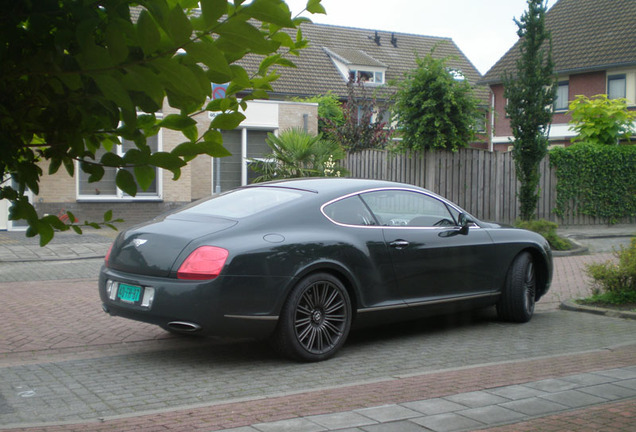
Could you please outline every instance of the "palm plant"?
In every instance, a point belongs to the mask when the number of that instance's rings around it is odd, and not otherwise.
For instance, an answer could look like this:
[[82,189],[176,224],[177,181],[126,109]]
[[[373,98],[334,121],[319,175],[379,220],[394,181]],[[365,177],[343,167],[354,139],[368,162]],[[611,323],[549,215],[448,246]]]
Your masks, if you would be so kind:
[[256,171],[262,174],[254,181],[259,182],[285,178],[311,177],[322,176],[338,176],[344,173],[344,168],[336,164],[345,157],[345,153],[338,143],[322,139],[322,134],[312,135],[299,128],[293,128],[283,131],[279,136],[269,133],[266,141],[273,152],[258,160],[252,160],[252,165]]

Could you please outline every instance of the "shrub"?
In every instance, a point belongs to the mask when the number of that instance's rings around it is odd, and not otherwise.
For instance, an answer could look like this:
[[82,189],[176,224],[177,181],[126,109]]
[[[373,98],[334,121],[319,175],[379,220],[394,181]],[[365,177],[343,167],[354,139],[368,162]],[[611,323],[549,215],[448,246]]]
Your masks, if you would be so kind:
[[561,217],[567,217],[571,215],[588,215],[610,223],[615,223],[627,219],[633,220],[636,216],[636,151],[636,145],[622,146],[602,146],[583,143],[578,143],[566,148],[556,148],[550,151],[550,164],[556,168],[557,182],[557,197],[554,212]]
[[597,263],[586,265],[586,272],[593,280],[595,292],[598,295],[602,293],[606,294],[603,298],[609,303],[621,303],[636,302],[636,237],[631,240],[629,247],[621,246],[619,251],[614,252],[618,261],[608,261],[604,263]]
[[556,223],[548,221],[544,219],[539,220],[525,221],[516,221],[515,226],[519,228],[530,230],[542,235],[549,243],[553,250],[567,250],[571,249],[572,245],[569,241],[558,236],[556,232],[558,226]]

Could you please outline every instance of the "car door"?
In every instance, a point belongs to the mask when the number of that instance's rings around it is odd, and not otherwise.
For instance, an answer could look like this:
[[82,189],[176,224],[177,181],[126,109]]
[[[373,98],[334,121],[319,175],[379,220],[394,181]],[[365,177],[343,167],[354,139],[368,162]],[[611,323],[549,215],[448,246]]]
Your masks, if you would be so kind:
[[360,308],[366,310],[381,309],[385,308],[389,309],[404,306],[403,298],[394,276],[391,254],[386,245],[382,229],[371,212],[358,195],[352,195],[327,203],[322,210],[324,215],[335,224],[334,230],[345,245],[355,245],[354,249],[349,250],[345,248],[340,251],[343,255],[349,257],[345,260],[359,280],[360,290],[358,294]]
[[492,240],[486,231],[474,225],[467,230],[462,230],[458,223],[460,212],[436,197],[416,190],[390,189],[364,193],[362,198],[374,214],[383,229],[384,238],[391,256],[396,279],[399,289],[405,301],[410,304],[473,296],[485,293],[493,290],[492,284],[493,246]]

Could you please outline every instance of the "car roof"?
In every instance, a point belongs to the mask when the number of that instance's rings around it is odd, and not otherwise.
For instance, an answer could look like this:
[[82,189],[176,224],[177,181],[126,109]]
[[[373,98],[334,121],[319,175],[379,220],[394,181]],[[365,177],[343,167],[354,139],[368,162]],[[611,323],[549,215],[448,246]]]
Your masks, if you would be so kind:
[[298,189],[325,195],[338,194],[343,195],[368,189],[381,188],[393,188],[397,187],[401,188],[422,189],[416,186],[402,183],[380,180],[361,179],[332,177],[314,177],[312,178],[290,179],[266,182],[249,185],[248,187],[280,187]]

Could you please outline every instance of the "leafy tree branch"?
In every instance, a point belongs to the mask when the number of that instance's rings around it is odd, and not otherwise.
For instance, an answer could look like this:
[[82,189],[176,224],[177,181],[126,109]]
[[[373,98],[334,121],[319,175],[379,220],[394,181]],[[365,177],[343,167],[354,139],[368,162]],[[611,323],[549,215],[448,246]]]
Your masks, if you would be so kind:
[[[27,221],[29,236],[40,235],[41,245],[50,241],[55,230],[69,229],[68,223],[61,225],[50,217],[39,217],[25,196],[28,189],[37,195],[43,173],[42,162],[48,162],[48,174],[56,174],[62,166],[71,177],[75,175],[76,167],[88,174],[90,182],[100,181],[105,167],[134,167],[134,175],[121,168],[116,178],[117,187],[131,195],[137,193],[137,185],[151,185],[157,167],[170,171],[177,180],[184,166],[199,154],[220,157],[228,154],[219,131],[235,129],[245,117],[240,111],[250,99],[266,98],[272,82],[278,78],[275,67],[294,67],[286,55],[297,55],[307,44],[299,25],[307,19],[292,16],[284,0],[254,0],[250,2],[221,0],[44,0],[14,2],[6,5],[0,22],[0,180],[11,176],[16,186],[4,185],[0,190],[0,198],[11,201],[10,219]],[[162,128],[178,131],[183,137],[182,143],[167,151],[152,152],[146,141]],[[239,61],[252,54],[262,57],[258,70],[251,77]],[[205,111],[218,113],[205,131],[199,132],[194,116]],[[226,98],[209,101],[212,83],[228,84]],[[319,0],[308,0],[306,9],[312,13],[325,13]],[[136,146],[120,156],[114,151],[125,139]],[[176,112],[162,117],[154,115],[164,108],[164,102]],[[110,224],[113,215],[106,215],[102,224]]]

